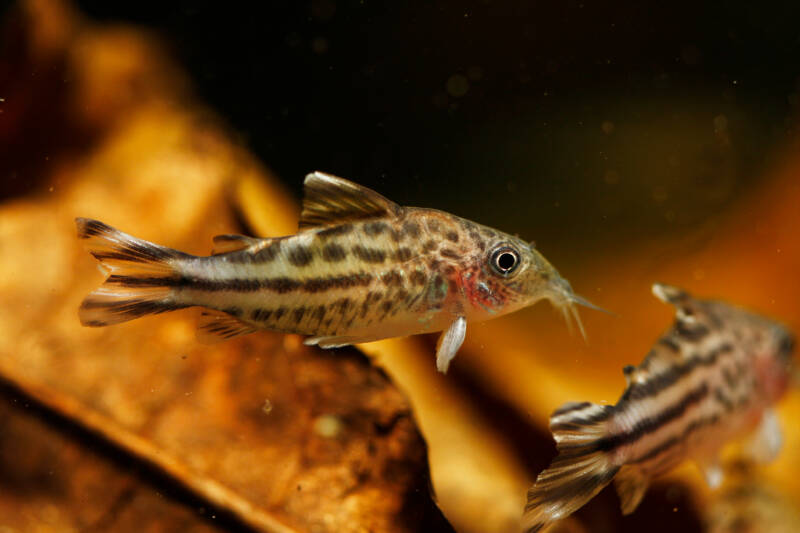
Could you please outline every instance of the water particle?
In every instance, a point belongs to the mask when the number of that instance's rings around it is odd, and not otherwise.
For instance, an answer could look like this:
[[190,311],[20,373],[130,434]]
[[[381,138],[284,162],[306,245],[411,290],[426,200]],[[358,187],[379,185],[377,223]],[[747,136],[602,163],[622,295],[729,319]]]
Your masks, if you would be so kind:
[[261,409],[264,414],[268,415],[272,412],[273,408],[273,405],[269,399],[265,399]]
[[470,85],[468,79],[462,74],[454,74],[446,81],[446,90],[450,96],[458,98],[463,97],[469,90]]
[[605,183],[609,185],[615,185],[619,183],[620,179],[619,173],[613,170],[609,170],[605,172],[603,179]]
[[327,52],[329,48],[329,43],[327,39],[323,37],[317,37],[312,40],[311,47],[313,52],[317,54],[323,54]]
[[606,120],[602,123],[601,128],[603,132],[607,135],[609,135],[614,132],[615,126],[615,124],[611,121]]
[[318,435],[325,438],[334,438],[340,435],[343,429],[343,424],[340,418],[334,415],[322,415],[315,420],[313,427],[314,432]]
[[476,65],[472,65],[467,70],[467,77],[472,81],[478,81],[483,78],[484,74],[482,67]]

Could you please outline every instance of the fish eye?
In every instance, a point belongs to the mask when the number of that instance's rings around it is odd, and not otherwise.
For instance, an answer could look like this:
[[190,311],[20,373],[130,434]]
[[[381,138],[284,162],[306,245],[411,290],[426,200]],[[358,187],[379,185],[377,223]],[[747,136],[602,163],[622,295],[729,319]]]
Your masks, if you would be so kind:
[[508,246],[501,246],[492,253],[490,261],[493,269],[500,275],[507,276],[511,274],[518,266],[520,262],[520,257],[518,252],[514,249]]

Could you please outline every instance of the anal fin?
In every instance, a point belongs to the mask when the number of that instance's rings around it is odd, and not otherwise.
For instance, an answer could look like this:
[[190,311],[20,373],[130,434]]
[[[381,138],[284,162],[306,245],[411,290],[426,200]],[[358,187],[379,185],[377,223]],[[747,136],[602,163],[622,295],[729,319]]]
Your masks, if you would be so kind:
[[255,332],[257,329],[251,325],[243,322],[228,313],[214,310],[202,310],[197,332],[197,338],[201,343],[210,344]]
[[372,342],[382,339],[384,337],[346,336],[317,336],[305,339],[304,344],[311,346],[318,346],[325,349],[336,348],[356,344]]
[[641,471],[638,467],[626,465],[621,468],[614,480],[616,490],[621,502],[621,509],[623,514],[627,515],[631,513],[638,507],[646,492],[649,484],[649,480]]

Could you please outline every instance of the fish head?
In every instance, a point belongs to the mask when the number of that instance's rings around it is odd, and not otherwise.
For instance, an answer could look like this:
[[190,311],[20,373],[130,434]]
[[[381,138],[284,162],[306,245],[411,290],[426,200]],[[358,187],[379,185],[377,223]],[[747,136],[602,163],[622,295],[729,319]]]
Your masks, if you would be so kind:
[[782,324],[768,318],[722,301],[708,300],[696,300],[686,296],[683,302],[678,305],[678,321],[681,330],[689,333],[699,327],[711,333],[710,337],[721,337],[746,353],[750,361],[750,367],[760,391],[767,403],[773,403],[781,397],[789,385],[796,368],[793,364],[793,355],[795,339],[791,331]]
[[784,326],[771,321],[767,326],[766,333],[760,337],[757,337],[754,352],[754,363],[757,379],[761,389],[770,403],[777,401],[788,388],[797,369],[793,364],[793,355],[795,343],[794,335]]
[[583,335],[583,328],[575,304],[581,305],[603,311],[583,298],[575,294],[569,282],[561,276],[554,266],[538,251],[534,245],[519,238],[500,232],[492,231],[493,237],[487,244],[485,253],[477,258],[480,263],[480,283],[477,291],[478,301],[483,307],[499,311],[503,314],[530,306],[542,299],[549,299],[562,313],[571,328],[571,318],[575,320]]

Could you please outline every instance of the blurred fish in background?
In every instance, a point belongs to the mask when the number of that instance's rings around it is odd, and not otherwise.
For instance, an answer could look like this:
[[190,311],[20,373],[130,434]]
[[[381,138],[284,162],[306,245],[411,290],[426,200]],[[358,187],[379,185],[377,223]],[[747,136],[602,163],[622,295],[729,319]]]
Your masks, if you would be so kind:
[[[626,384],[618,369],[638,363],[671,314],[651,298],[648,287],[657,280],[740,305],[798,331],[800,156],[796,114],[800,91],[796,23],[800,7],[789,4],[614,3],[442,2],[420,5],[320,0],[243,8],[210,4],[26,0],[6,8],[0,37],[0,300],[11,312],[0,315],[0,371],[4,432],[0,441],[0,525],[18,530],[187,530],[504,532],[520,530],[526,489],[557,454],[546,426],[550,413],[569,400],[612,403]],[[445,378],[430,363],[437,339],[394,339],[360,346],[380,372],[355,350],[326,355],[293,336],[261,333],[210,347],[194,343],[195,318],[182,311],[100,330],[81,328],[74,311],[96,283],[96,267],[74,239],[74,216],[91,216],[155,241],[190,252],[206,253],[213,234],[237,233],[269,238],[294,233],[300,210],[300,177],[316,167],[347,177],[405,205],[427,205],[534,240],[537,248],[589,300],[618,314],[585,313],[588,344],[568,334],[559,317],[542,306],[471,327],[456,364]],[[566,531],[706,531],[718,497],[692,468],[680,468],[654,483],[633,514],[623,517],[614,491],[604,490],[557,528]],[[744,475],[790,506],[800,506],[800,429],[786,422],[800,417],[800,395],[791,387],[776,409],[786,443],[774,462]]]

